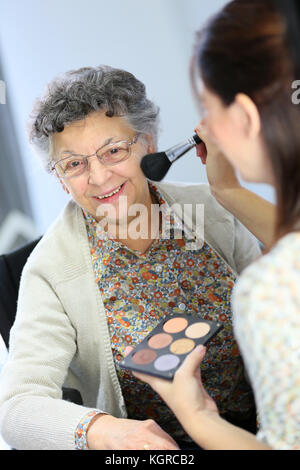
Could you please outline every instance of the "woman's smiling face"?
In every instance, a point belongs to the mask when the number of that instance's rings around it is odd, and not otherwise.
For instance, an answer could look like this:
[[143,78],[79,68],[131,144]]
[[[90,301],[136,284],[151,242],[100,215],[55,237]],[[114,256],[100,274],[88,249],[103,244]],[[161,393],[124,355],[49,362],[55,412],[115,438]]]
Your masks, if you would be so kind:
[[[131,146],[129,158],[112,166],[103,165],[94,155],[88,159],[88,167],[84,173],[70,179],[61,179],[62,184],[70,193],[79,206],[90,214],[98,221],[104,216],[103,212],[109,203],[115,211],[115,220],[110,220],[117,225],[128,223],[128,209],[134,204],[142,204],[148,207],[151,201],[148,183],[140,167],[140,161],[144,155],[154,150],[151,139],[145,144],[145,139],[138,139],[136,143]],[[54,134],[52,142],[54,160],[58,161],[63,158],[66,152],[78,155],[92,155],[107,142],[132,141],[136,134],[124,117],[107,117],[103,111],[90,113],[85,119],[66,126],[63,132]],[[111,197],[103,198],[107,194],[115,193]],[[109,217],[106,212],[105,218]]]

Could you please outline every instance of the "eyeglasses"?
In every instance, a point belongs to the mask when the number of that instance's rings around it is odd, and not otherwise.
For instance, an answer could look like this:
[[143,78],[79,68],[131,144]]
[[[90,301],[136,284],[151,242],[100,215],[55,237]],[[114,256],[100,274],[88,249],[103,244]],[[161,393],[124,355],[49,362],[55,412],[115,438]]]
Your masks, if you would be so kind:
[[96,153],[88,156],[78,155],[71,155],[62,159],[57,162],[51,167],[51,171],[56,171],[59,176],[65,179],[68,179],[82,175],[88,169],[88,159],[95,155],[101,163],[106,166],[112,166],[124,161],[130,157],[132,145],[136,143],[140,135],[139,133],[130,141],[121,141],[109,144],[102,147],[97,150]]

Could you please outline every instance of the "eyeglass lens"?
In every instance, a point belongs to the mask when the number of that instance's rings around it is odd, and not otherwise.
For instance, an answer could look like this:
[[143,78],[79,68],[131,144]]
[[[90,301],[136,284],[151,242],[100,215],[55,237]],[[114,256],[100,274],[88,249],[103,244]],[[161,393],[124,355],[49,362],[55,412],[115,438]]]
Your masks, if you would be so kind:
[[[130,145],[126,142],[118,142],[110,145],[100,150],[95,154],[102,163],[106,165],[113,165],[122,161],[129,157],[130,151]],[[60,160],[56,165],[57,170],[62,176],[66,177],[70,177],[77,176],[83,173],[86,169],[88,165],[88,157],[82,156],[70,156],[70,157]]]

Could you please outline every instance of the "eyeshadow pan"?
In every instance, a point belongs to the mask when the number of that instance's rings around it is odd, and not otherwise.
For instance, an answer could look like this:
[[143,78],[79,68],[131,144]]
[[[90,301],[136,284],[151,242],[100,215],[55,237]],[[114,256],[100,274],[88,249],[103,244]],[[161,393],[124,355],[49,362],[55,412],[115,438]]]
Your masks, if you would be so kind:
[[185,333],[188,338],[194,338],[192,339],[200,338],[207,335],[211,329],[209,324],[201,322],[199,322],[191,325],[187,328]]
[[167,371],[174,368],[179,364],[180,360],[178,357],[172,354],[168,354],[161,356],[155,361],[154,366],[157,370],[162,371]]
[[152,362],[157,356],[156,352],[152,350],[148,349],[143,349],[138,351],[132,356],[132,359],[135,364],[147,364]]
[[181,339],[179,339],[173,342],[170,347],[170,351],[175,354],[186,354],[190,352],[195,346],[195,344],[193,340],[185,338]]
[[149,348],[150,347],[156,349],[160,349],[165,347],[169,345],[172,341],[172,336],[168,335],[170,334],[161,333],[151,337],[148,341]]
[[188,324],[188,320],[185,318],[180,317],[176,317],[169,320],[164,324],[163,328],[166,333],[177,333],[185,329]]

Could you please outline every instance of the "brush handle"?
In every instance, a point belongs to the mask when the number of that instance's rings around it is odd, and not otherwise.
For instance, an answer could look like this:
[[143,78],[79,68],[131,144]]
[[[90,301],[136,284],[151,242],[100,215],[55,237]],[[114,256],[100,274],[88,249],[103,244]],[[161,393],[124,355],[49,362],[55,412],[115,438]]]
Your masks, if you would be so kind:
[[172,147],[165,152],[166,155],[169,161],[172,163],[179,158],[184,155],[190,150],[198,144],[202,142],[200,138],[196,135],[192,136],[194,137],[189,138],[183,142]]

